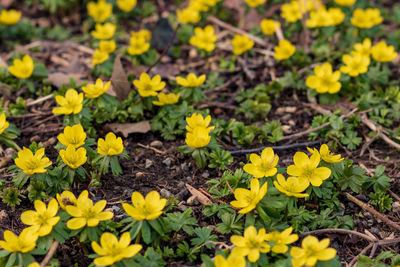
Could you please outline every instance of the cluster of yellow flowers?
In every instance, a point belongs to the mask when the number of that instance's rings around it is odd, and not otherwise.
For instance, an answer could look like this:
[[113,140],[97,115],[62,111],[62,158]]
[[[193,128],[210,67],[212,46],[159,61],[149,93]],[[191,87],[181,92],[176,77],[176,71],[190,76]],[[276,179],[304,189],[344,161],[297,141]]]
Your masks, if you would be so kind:
[[13,9],[9,10],[7,10],[3,9],[0,13],[0,24],[1,24],[9,26],[14,25],[18,23],[21,17],[21,12]]
[[179,9],[176,11],[177,19],[181,24],[195,23],[199,22],[201,18],[200,12],[205,12],[209,11],[209,9],[217,4],[220,0],[190,0],[188,6],[182,9]]
[[345,15],[339,8],[331,8],[327,9],[323,8],[319,8],[319,9],[310,12],[310,18],[306,21],[306,25],[311,28],[321,27],[334,26],[335,26],[343,22]]
[[190,117],[186,117],[187,126],[186,127],[187,132],[185,141],[188,146],[192,148],[200,148],[204,147],[208,145],[211,139],[210,132],[214,130],[215,126],[209,126],[211,120],[211,116],[209,115],[204,118],[201,114],[195,113]]
[[[56,199],[51,199],[48,205],[38,199],[34,203],[35,210],[30,210],[26,211],[21,214],[21,220],[24,224],[30,226],[23,230],[19,236],[17,236],[7,229],[4,233],[4,240],[0,240],[0,247],[9,252],[27,253],[35,249],[38,238],[50,235],[54,227],[59,223],[64,223],[58,215],[59,207],[68,213],[69,217],[65,223],[70,230],[77,230],[87,227],[97,227],[101,221],[111,220],[114,215],[112,211],[104,211],[107,201],[101,200],[95,203],[88,197],[88,191],[84,190],[77,199],[71,191],[65,191],[61,194],[57,194]],[[142,245],[138,244],[131,244],[131,237],[129,232],[122,233],[119,240],[115,235],[108,232],[103,232],[100,238],[100,244],[93,241],[91,244],[93,251],[99,256],[94,261],[95,266],[108,266],[127,258],[130,258],[137,254],[142,249]],[[159,192],[153,191],[147,194],[145,198],[138,192],[132,193],[132,205],[123,202],[123,207],[127,214],[137,221],[148,220],[153,220],[159,217],[162,213],[167,201],[166,199],[160,198]],[[28,266],[35,266],[36,262]]]
[[127,52],[131,55],[140,55],[148,51],[150,47],[151,33],[149,30],[141,30],[137,32],[131,30],[130,45],[127,49]]
[[283,4],[281,7],[281,17],[285,19],[288,22],[293,23],[301,19],[304,13],[309,12],[307,11],[312,11],[323,8],[323,4],[322,4],[321,0],[308,0],[302,1],[292,0],[291,2]]

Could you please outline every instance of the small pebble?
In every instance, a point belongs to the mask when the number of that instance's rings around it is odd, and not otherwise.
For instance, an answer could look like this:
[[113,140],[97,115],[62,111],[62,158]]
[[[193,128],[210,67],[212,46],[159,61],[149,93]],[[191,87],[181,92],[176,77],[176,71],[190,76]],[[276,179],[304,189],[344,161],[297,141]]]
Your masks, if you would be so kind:
[[150,159],[146,159],[145,166],[146,169],[151,167],[153,165],[153,161],[149,160]]
[[184,211],[189,207],[183,204],[179,204],[178,207],[178,208],[180,211]]
[[164,164],[168,167],[170,167],[170,166],[172,162],[172,161],[169,157],[162,161],[163,163]]
[[16,150],[12,148],[9,148],[5,149],[5,154],[8,155],[12,155],[16,153]]
[[136,179],[139,179],[144,177],[144,173],[142,172],[137,172],[136,175]]
[[118,213],[120,210],[120,208],[118,206],[114,205],[113,204],[112,209],[114,213]]
[[204,172],[202,175],[203,178],[209,178],[210,174],[208,172]]
[[185,182],[181,181],[180,181],[177,186],[178,188],[182,188],[185,187]]
[[192,177],[188,176],[186,178],[187,183],[192,183],[193,181]]
[[181,164],[181,169],[186,172],[189,171],[189,167],[187,163],[185,162]]
[[165,198],[167,198],[167,199],[172,196],[172,193],[166,189],[164,188],[160,190],[160,195]]
[[157,147],[155,148],[159,147],[162,147],[163,145],[163,143],[161,141],[157,140],[153,141],[150,143],[151,148],[152,147]]

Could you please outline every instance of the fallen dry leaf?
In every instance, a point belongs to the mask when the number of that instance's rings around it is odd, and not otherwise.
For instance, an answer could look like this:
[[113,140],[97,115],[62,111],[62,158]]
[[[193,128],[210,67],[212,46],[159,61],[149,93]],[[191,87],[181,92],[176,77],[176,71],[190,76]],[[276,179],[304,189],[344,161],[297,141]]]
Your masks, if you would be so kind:
[[111,82],[113,86],[113,90],[116,94],[117,97],[119,101],[122,101],[127,98],[131,89],[131,85],[129,81],[126,73],[121,63],[120,56],[116,56],[114,63],[112,76],[111,78]]
[[106,124],[105,127],[106,129],[111,131],[121,133],[126,139],[130,133],[146,133],[150,131],[151,129],[149,121],[140,121],[142,122],[134,123],[122,123],[124,124],[118,123]]
[[60,88],[65,84],[69,84],[71,78],[74,78],[77,86],[81,85],[83,82],[83,80],[81,80],[82,76],[81,74],[66,74],[62,72],[55,72],[53,73],[49,73],[48,77],[46,81],[50,82],[53,85],[58,88]]
[[196,197],[201,204],[206,205],[210,204],[212,203],[210,199],[198,190],[191,186],[192,185],[186,184],[186,187],[192,195]]

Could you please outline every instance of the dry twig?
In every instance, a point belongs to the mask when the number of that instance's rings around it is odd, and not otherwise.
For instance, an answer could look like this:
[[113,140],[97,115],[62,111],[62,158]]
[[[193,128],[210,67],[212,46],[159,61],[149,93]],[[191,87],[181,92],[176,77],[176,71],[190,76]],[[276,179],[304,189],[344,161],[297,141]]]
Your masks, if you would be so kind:
[[43,260],[40,265],[40,267],[45,267],[47,263],[51,260],[55,253],[58,247],[59,243],[56,239],[52,244],[47,254]]

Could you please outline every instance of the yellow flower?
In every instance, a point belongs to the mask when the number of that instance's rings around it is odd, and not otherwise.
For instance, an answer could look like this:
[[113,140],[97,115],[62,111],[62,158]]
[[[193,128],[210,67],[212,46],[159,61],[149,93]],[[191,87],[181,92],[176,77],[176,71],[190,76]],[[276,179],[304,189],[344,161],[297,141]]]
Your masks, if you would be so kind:
[[273,35],[276,31],[277,29],[281,27],[281,26],[280,22],[272,19],[263,19],[260,25],[263,33],[267,35]]
[[93,2],[89,2],[87,5],[88,13],[95,21],[97,23],[102,23],[108,18],[112,15],[112,4],[108,3],[104,0],[99,0],[97,3]]
[[151,36],[152,34],[149,30],[145,29],[142,29],[138,31],[137,32],[133,31],[130,32],[131,36],[131,38],[139,38],[143,37],[146,41],[150,41],[151,40]]
[[78,93],[76,90],[72,89],[68,89],[65,95],[65,97],[60,95],[55,96],[56,101],[60,107],[53,108],[53,113],[55,114],[62,115],[60,114],[68,115],[74,113],[72,114],[77,114],[81,111],[83,107],[82,103],[84,98],[83,93]]
[[180,85],[184,87],[197,87],[201,85],[205,82],[206,78],[206,74],[205,76],[204,74],[198,77],[193,73],[189,73],[186,77],[186,80],[184,77],[180,76],[176,77],[176,82]]
[[131,55],[140,55],[148,51],[150,47],[150,43],[146,41],[145,37],[141,36],[135,36],[130,38],[130,45],[127,49],[127,52]]
[[75,148],[77,148],[83,145],[84,145],[86,137],[87,136],[83,129],[82,125],[81,124],[77,124],[72,126],[69,126],[65,127],[63,133],[60,133],[57,138],[60,143],[66,147],[71,146]]
[[187,8],[193,9],[195,10],[207,12],[208,11],[210,7],[209,6],[206,2],[208,0],[190,0],[188,5]]
[[66,210],[73,218],[67,221],[67,226],[69,229],[74,230],[80,229],[87,225],[89,227],[94,227],[98,225],[100,221],[104,221],[112,219],[113,213],[109,211],[103,211],[106,205],[106,200],[101,200],[97,202],[97,203],[93,205],[93,201],[88,198],[88,194],[85,189],[80,195],[77,200],[76,205],[67,205]]
[[116,47],[116,44],[114,40],[104,41],[105,40],[101,41],[100,40],[99,46],[99,50],[101,51],[109,54],[115,51]]
[[273,176],[277,173],[277,169],[276,166],[279,160],[279,156],[275,155],[273,149],[269,147],[264,149],[261,154],[261,157],[254,153],[250,155],[250,159],[251,163],[246,164],[243,168],[246,172],[252,175],[256,178],[269,177]]
[[13,25],[19,22],[19,21],[21,17],[21,12],[16,10],[7,10],[3,9],[0,13],[0,24],[9,25]]
[[166,83],[161,81],[161,76],[157,75],[152,78],[146,73],[142,73],[139,80],[134,80],[133,83],[138,89],[139,94],[143,97],[157,96],[157,92],[162,90],[165,87]]
[[310,158],[303,152],[296,152],[293,159],[295,164],[288,166],[287,171],[288,174],[294,176],[299,178],[297,179],[304,179],[310,183],[314,186],[320,186],[324,180],[328,179],[331,174],[331,170],[326,167],[318,167],[320,161],[320,157],[319,153],[312,154]]
[[326,162],[331,163],[336,163],[342,161],[343,159],[340,154],[336,155],[330,152],[329,148],[326,144],[322,144],[319,151],[318,150],[314,148],[314,150],[307,148],[311,153],[315,153],[319,153],[322,159],[323,160]]
[[372,46],[371,41],[369,38],[367,38],[363,40],[363,43],[358,43],[354,44],[354,51],[352,51],[352,54],[360,54],[363,56],[370,57],[371,51]]
[[213,26],[209,25],[203,29],[197,26],[194,30],[195,35],[191,37],[189,43],[194,46],[200,49],[202,49],[209,52],[213,51],[215,48],[215,43],[217,39]]
[[[69,205],[75,206],[77,202],[77,200],[75,196],[72,192],[66,190],[62,192],[61,195],[57,193],[56,196],[58,202],[60,206],[63,210],[66,210],[66,206]],[[88,190],[87,192],[86,190],[82,192],[81,195],[88,197]]]
[[356,1],[357,0],[335,0],[335,3],[342,6],[349,6],[353,5]]
[[329,26],[334,26],[340,24],[344,21],[345,15],[341,10],[342,9],[336,8],[331,8],[329,9],[328,10],[329,15],[331,18],[331,25]]
[[292,247],[290,253],[293,258],[292,261],[293,267],[309,266],[313,266],[319,261],[328,261],[332,259],[336,256],[336,250],[332,248],[328,248],[330,241],[328,238],[326,238],[320,241],[314,236],[308,236],[303,239],[301,244],[302,246],[301,248],[297,247]]
[[[34,262],[30,264],[26,267],[40,267],[41,266],[38,262]],[[47,264],[46,267],[49,267]]]
[[194,148],[200,148],[204,147],[208,145],[211,139],[211,137],[209,134],[209,130],[206,128],[201,127],[197,127],[192,131],[187,133],[185,141],[188,146]]
[[46,157],[45,156],[45,148],[42,148],[38,149],[34,155],[33,154],[31,150],[25,147],[23,147],[23,149],[18,152],[18,156],[15,160],[15,163],[18,168],[22,169],[25,174],[30,175],[37,173],[44,173],[46,172],[46,168],[52,164],[52,162]]
[[111,23],[105,23],[104,25],[100,24],[96,24],[95,26],[95,30],[91,32],[92,36],[97,39],[102,40],[106,40],[112,38],[114,34],[117,26]]
[[130,12],[136,6],[137,2],[137,0],[117,0],[117,4],[120,9],[125,12]]
[[96,242],[92,241],[91,245],[93,249],[96,254],[101,255],[101,257],[95,258],[94,262],[96,266],[108,266],[120,261],[126,258],[131,258],[137,254],[142,248],[142,245],[136,244],[130,245],[131,241],[131,237],[129,232],[124,232],[121,236],[119,241],[116,236],[108,232],[102,234],[100,241],[100,245]]
[[289,58],[295,53],[296,49],[296,47],[286,40],[281,40],[280,42],[279,40],[279,45],[274,48],[275,51],[274,56],[275,59],[281,61],[279,60],[284,60]]
[[397,53],[395,51],[394,47],[390,45],[389,46],[383,41],[380,42],[372,47],[371,51],[372,57],[375,61],[380,62],[389,62],[393,60],[397,57]]
[[290,227],[281,232],[276,231],[266,234],[266,241],[272,242],[274,243],[272,246],[271,251],[275,253],[282,254],[286,253],[288,249],[288,245],[297,241],[298,239],[298,235],[296,234],[292,234],[293,229],[294,228]]
[[375,9],[369,8],[364,10],[362,9],[357,8],[353,13],[351,20],[352,25],[353,25],[359,28],[370,28],[381,23],[382,23],[383,19],[380,14],[380,13],[379,9]]
[[249,190],[242,188],[237,188],[235,189],[234,194],[236,200],[230,202],[231,206],[242,209],[238,212],[243,214],[247,213],[256,208],[257,204],[261,201],[266,194],[267,192],[267,182],[264,183],[260,189],[260,184],[258,179],[252,179],[250,185],[250,190]]
[[129,215],[137,221],[146,220],[154,220],[158,218],[162,213],[167,201],[166,199],[160,197],[159,193],[156,191],[152,191],[147,194],[145,198],[143,197],[141,193],[137,192],[133,192],[131,197],[132,205],[125,203],[121,204],[128,215]]
[[40,237],[48,235],[52,230],[55,225],[60,221],[60,217],[56,215],[58,211],[58,204],[56,199],[52,199],[49,203],[47,209],[45,203],[39,200],[35,200],[34,204],[35,210],[30,210],[26,211],[21,214],[21,220],[24,224],[29,225],[28,229],[32,229],[33,232],[37,232]]
[[254,46],[254,41],[249,39],[248,36],[235,34],[234,38],[232,39],[233,53],[236,55],[240,55],[249,50]]
[[214,262],[215,266],[216,267],[244,267],[246,266],[246,262],[244,257],[243,256],[239,256],[235,254],[231,253],[226,259],[221,255],[220,254],[216,255]]
[[259,258],[261,253],[268,253],[270,250],[270,245],[267,244],[265,240],[266,238],[266,232],[264,228],[259,229],[258,234],[255,226],[250,226],[245,229],[243,236],[233,235],[230,239],[235,246],[231,252],[237,255],[247,256],[250,262],[256,262]]
[[109,156],[118,155],[122,153],[124,148],[122,139],[119,137],[117,138],[115,134],[111,132],[110,132],[106,135],[105,139],[101,138],[98,139],[98,150],[97,148],[98,153],[102,155]]
[[92,65],[93,67],[97,65],[101,64],[108,60],[110,54],[105,51],[99,50],[101,49],[96,49],[94,52],[92,59]]
[[370,63],[370,58],[362,55],[360,54],[357,54],[353,55],[343,55],[342,60],[345,65],[340,68],[340,71],[353,77],[355,77],[368,71],[368,67]]
[[265,3],[267,1],[265,0],[245,0],[246,3],[251,7],[256,7]]
[[32,74],[34,67],[34,63],[32,59],[29,55],[25,55],[21,61],[21,59],[17,59],[13,60],[13,65],[8,67],[9,72],[13,75],[18,78],[23,79],[29,78]]
[[311,88],[315,90],[319,93],[328,93],[333,94],[339,91],[341,87],[341,83],[339,82],[340,76],[340,71],[332,71],[332,67],[330,63],[325,63],[322,65],[314,67],[314,71],[315,75],[308,76],[306,80],[306,85]]
[[200,21],[200,19],[201,19],[199,10],[196,9],[191,7],[187,7],[181,10],[177,10],[176,13],[178,22],[183,23],[181,24],[196,23]]
[[17,236],[13,233],[11,231],[7,230],[4,231],[4,242],[2,239],[0,242],[0,247],[9,252],[17,252],[26,253],[33,250],[36,246],[36,242],[38,238],[38,233],[29,228],[25,228],[27,229],[22,230],[21,235]]
[[198,127],[202,128],[206,128],[210,133],[213,129],[214,131],[215,126],[210,126],[209,128],[209,125],[211,121],[211,116],[209,115],[204,118],[203,117],[202,115],[197,113],[194,113],[190,116],[192,117],[186,117],[186,121],[188,125],[186,126],[186,130],[189,132],[193,132],[194,129]]
[[281,17],[285,19],[286,22],[290,22],[293,23],[301,19],[302,17],[302,13],[301,13],[299,5],[297,1],[291,1],[293,2],[283,4],[281,7]]
[[9,127],[9,123],[6,119],[6,117],[5,113],[2,113],[0,116],[0,135]]
[[86,97],[89,98],[97,98],[106,93],[110,86],[111,85],[111,81],[104,83],[103,82],[100,78],[98,78],[95,84],[89,84],[86,86],[82,86],[82,89],[85,94]]
[[308,197],[309,195],[305,193],[300,193],[307,189],[308,185],[309,187],[309,182],[305,179],[300,179],[296,177],[289,177],[286,181],[283,175],[279,174],[277,176],[277,181],[273,182],[274,186],[281,192],[290,197],[293,196],[297,198],[299,198]]
[[69,145],[66,149],[66,150],[63,149],[59,151],[60,156],[65,164],[69,166],[70,168],[75,169],[83,165],[87,161],[86,150],[85,148],[81,147],[77,149],[76,150],[73,146]]
[[340,9],[336,8],[331,8],[327,10],[324,8],[320,8],[319,10],[313,11],[310,12],[310,17],[306,22],[307,26],[311,28],[321,27],[334,26],[339,24],[343,22],[345,16],[343,12]]
[[158,94],[158,101],[152,101],[153,104],[159,106],[169,105],[174,104],[178,102],[180,97],[180,94],[175,95],[177,94],[171,93],[166,94],[162,92]]

